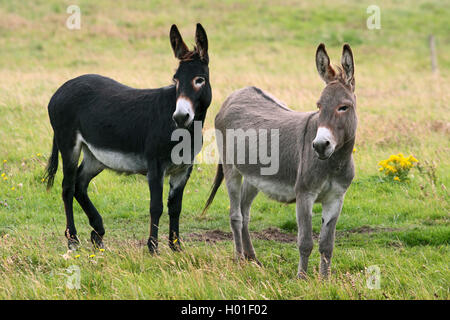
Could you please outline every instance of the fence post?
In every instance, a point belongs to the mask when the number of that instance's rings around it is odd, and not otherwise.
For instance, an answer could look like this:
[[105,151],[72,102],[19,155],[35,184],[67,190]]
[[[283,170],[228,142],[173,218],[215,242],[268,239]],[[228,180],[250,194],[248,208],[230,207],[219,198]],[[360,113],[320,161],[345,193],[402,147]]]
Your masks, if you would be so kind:
[[431,34],[429,37],[430,54],[431,58],[431,66],[433,74],[438,74],[439,72],[437,62],[436,52],[435,39],[434,35]]

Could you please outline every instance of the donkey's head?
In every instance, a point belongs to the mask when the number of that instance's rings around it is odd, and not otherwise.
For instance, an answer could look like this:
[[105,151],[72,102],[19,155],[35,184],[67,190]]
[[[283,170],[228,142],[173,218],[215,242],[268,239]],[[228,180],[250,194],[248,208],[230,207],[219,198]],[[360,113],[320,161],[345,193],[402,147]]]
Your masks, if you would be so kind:
[[333,153],[355,137],[357,123],[356,110],[356,98],[354,93],[355,87],[353,54],[349,45],[345,43],[343,50],[341,61],[341,66],[335,68],[330,64],[330,60],[325,48],[325,44],[320,44],[316,53],[316,64],[319,74],[326,84],[317,103],[319,110],[318,130],[312,144],[313,148],[321,160],[328,159]]
[[172,25],[170,32],[170,40],[176,58],[180,60],[180,64],[173,77],[174,82],[176,86],[176,109],[172,116],[178,128],[186,128],[190,126],[194,119],[199,119],[203,120],[212,99],[212,94],[209,79],[209,70],[208,65],[209,61],[208,54],[208,42],[206,33],[201,24],[197,24],[195,41],[197,41],[193,51],[190,51],[184,42],[176,25]]

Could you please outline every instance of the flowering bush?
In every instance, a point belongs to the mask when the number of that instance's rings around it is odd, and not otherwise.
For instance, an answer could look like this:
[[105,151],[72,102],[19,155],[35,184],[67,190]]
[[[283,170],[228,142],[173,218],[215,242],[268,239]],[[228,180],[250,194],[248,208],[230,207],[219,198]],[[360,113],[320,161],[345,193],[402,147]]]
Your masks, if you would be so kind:
[[391,178],[396,181],[401,181],[407,179],[408,174],[410,170],[418,161],[414,156],[410,155],[409,157],[404,157],[403,153],[400,153],[396,155],[391,155],[388,159],[380,161],[378,164],[380,166],[379,171],[384,173],[387,177]]

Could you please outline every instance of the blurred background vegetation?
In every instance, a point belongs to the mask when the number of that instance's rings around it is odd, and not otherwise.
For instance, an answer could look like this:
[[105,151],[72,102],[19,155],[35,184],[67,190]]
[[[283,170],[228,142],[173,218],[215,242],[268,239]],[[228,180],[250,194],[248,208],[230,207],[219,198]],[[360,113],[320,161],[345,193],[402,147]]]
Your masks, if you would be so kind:
[[[404,1],[391,0],[377,1],[231,1],[66,1],[48,0],[24,1],[0,0],[0,173],[4,175],[0,182],[0,297],[5,298],[416,298],[449,298],[449,246],[450,118],[449,106],[450,88],[450,2],[434,0]],[[295,243],[256,240],[255,245],[264,270],[251,265],[240,267],[232,263],[232,241],[220,242],[213,246],[198,242],[185,243],[186,253],[173,256],[164,245],[161,257],[150,258],[143,245],[148,234],[148,187],[140,176],[119,176],[107,171],[95,179],[90,188],[93,201],[104,216],[108,249],[95,263],[82,258],[93,252],[88,242],[90,229],[84,214],[76,204],[77,227],[84,246],[78,263],[82,269],[82,290],[69,291],[55,274],[75,262],[74,258],[62,259],[66,246],[63,234],[65,221],[60,193],[61,171],[52,192],[46,193],[41,178],[51,146],[52,131],[48,120],[47,104],[54,91],[67,80],[86,73],[98,73],[133,87],[150,88],[170,84],[177,62],[173,56],[168,37],[170,25],[177,24],[187,44],[193,46],[196,22],[201,22],[208,34],[213,101],[208,113],[206,127],[212,128],[215,115],[228,95],[236,89],[253,85],[270,92],[295,110],[312,111],[324,85],[316,72],[314,57],[317,45],[323,41],[333,62],[339,63],[343,43],[350,43],[355,57],[355,72],[359,122],[355,157],[357,176],[347,195],[343,211],[339,221],[332,280],[328,283],[294,281],[298,256]],[[187,187],[181,222],[181,236],[188,238],[191,233],[218,230],[229,232],[226,190],[222,187],[206,218],[199,215],[214,175],[215,166],[200,164],[196,168]],[[295,208],[276,203],[261,195],[254,202],[251,227],[255,233],[274,226],[286,233],[296,233]],[[407,182],[384,181],[378,171],[378,161],[400,152],[417,157],[421,170],[413,169]],[[382,266],[382,290],[367,290],[363,270],[373,263]],[[69,30],[66,25],[68,5],[78,5],[81,10],[81,30]],[[367,7],[374,4],[380,7],[381,29],[367,29]],[[439,73],[432,73],[428,38],[431,33],[435,36]],[[314,232],[320,231],[320,204],[314,207]],[[317,245],[313,252],[311,276],[318,261]],[[167,217],[164,213],[161,234],[167,233]]]

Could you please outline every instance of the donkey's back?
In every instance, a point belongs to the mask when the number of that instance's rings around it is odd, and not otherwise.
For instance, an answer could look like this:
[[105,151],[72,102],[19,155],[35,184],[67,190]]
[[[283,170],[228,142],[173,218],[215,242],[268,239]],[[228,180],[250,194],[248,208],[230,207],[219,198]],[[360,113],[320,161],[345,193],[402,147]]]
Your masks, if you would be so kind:
[[216,128],[237,126],[243,124],[238,128],[250,127],[250,124],[257,128],[267,126],[273,127],[279,124],[284,124],[287,128],[290,119],[295,118],[298,127],[298,121],[305,117],[305,113],[296,112],[290,109],[286,104],[267,92],[254,86],[250,86],[234,91],[224,102],[216,117],[215,122]]
[[[157,103],[157,99],[161,100],[161,89],[157,95],[154,89],[137,89],[129,87],[109,78],[93,74],[78,77],[68,81],[59,88],[52,97],[48,106],[49,115],[52,126],[56,129],[62,129],[72,136],[72,131],[77,130],[93,143],[100,143],[105,147],[115,149],[119,148],[125,151],[141,151],[139,147],[143,147],[143,141],[135,141],[136,139],[142,140],[148,128],[150,117],[158,117],[161,106]],[[167,99],[174,100],[174,94],[170,95],[170,91],[175,91],[174,86],[170,86],[165,90]],[[96,141],[101,133],[101,141]],[[120,143],[125,138],[126,143]],[[174,101],[167,101],[167,105]],[[122,133],[129,133],[126,137]],[[134,133],[131,137],[130,133]]]
[[135,95],[138,90],[122,84],[110,78],[95,74],[87,74],[72,79],[64,83],[54,94],[50,100],[48,108],[51,117],[58,116],[58,113],[69,112],[71,107],[75,110],[72,111],[79,113],[82,112],[88,108],[101,105],[107,106],[109,100],[113,100],[113,98]]
[[[227,98],[215,119],[215,127],[223,134],[223,147],[220,151],[222,161],[225,165],[225,170],[233,168],[239,172],[248,181],[269,197],[282,202],[295,202],[295,195],[294,188],[298,171],[298,166],[302,156],[299,148],[304,142],[304,131],[308,121],[316,112],[297,112],[290,109],[282,102],[274,97],[269,93],[255,87],[247,87],[234,92]],[[261,174],[261,162],[260,156],[261,148],[271,151],[272,145],[276,154],[271,154],[271,158],[277,162],[277,170],[272,174]],[[239,152],[244,153],[247,161],[250,153],[257,155],[257,163],[237,161],[236,157],[227,160],[227,147],[231,144],[235,144],[236,156],[239,156]],[[240,135],[248,136],[252,131],[257,134],[254,143],[248,143],[240,146],[236,141],[227,141],[231,138],[226,132],[231,130],[235,132],[238,141]],[[261,131],[266,132],[267,135],[261,135]],[[273,142],[271,133],[275,134]]]

